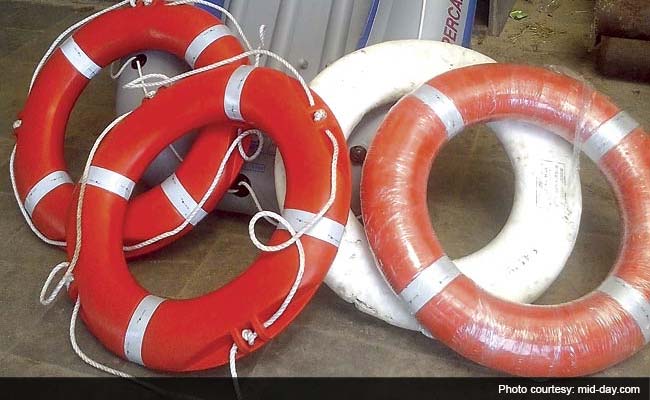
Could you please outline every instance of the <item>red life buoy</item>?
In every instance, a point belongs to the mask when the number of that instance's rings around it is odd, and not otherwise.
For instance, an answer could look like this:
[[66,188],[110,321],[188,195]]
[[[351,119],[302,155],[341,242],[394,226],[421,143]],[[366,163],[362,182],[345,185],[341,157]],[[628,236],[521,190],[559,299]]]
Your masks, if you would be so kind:
[[[366,159],[362,181],[362,208],[369,241],[385,277],[419,320],[433,335],[464,356],[480,364],[514,374],[529,376],[572,376],[594,373],[629,357],[650,340],[650,192],[650,141],[648,136],[628,114],[619,110],[609,99],[576,80],[544,69],[527,66],[488,64],[455,70],[435,78],[399,102],[384,121]],[[560,305],[539,306],[510,303],[490,295],[461,273],[445,254],[431,225],[426,202],[427,177],[435,156],[443,144],[466,126],[503,118],[520,118],[555,128],[566,140],[579,143],[583,151],[601,168],[613,186],[621,208],[624,224],[624,238],[618,260],[610,275],[598,289],[580,299]]]
[[[82,238],[72,295],[78,295],[82,316],[88,329],[109,349],[117,355],[154,369],[172,371],[187,371],[211,368],[228,362],[229,350],[234,341],[241,351],[240,356],[257,349],[281,332],[299,313],[319,287],[335,255],[348,216],[351,188],[348,157],[339,157],[336,165],[337,177],[335,202],[320,221],[301,238],[305,253],[305,269],[300,286],[284,314],[270,327],[263,324],[277,309],[295,281],[299,254],[294,246],[272,253],[264,253],[241,275],[217,291],[190,300],[168,300],[152,295],[138,285],[129,272],[122,252],[123,232],[127,202],[109,189],[87,184],[82,208],[81,227]],[[327,128],[335,135],[339,148],[345,148],[345,140],[335,119],[329,116],[321,120],[314,117],[330,110],[319,98],[313,108],[307,104],[304,90],[295,80],[276,70],[246,66],[228,66],[185,79],[171,87],[160,89],[155,99],[144,104],[116,126],[100,146],[92,163],[93,167],[103,168],[118,176],[137,181],[153,158],[183,133],[208,124],[217,124],[241,127],[251,125],[267,133],[275,141],[284,157],[288,183],[284,217],[298,230],[326,205],[331,194],[332,142],[324,133]],[[73,254],[76,237],[75,216],[71,216],[68,226],[69,255]],[[278,228],[270,240],[270,244],[278,244],[291,238],[287,231]],[[241,337],[244,330],[256,332],[258,340],[251,345]]]
[[[65,225],[74,186],[67,172],[64,157],[64,135],[70,113],[77,99],[92,77],[114,60],[143,49],[155,49],[167,51],[186,61],[193,67],[201,67],[240,54],[243,50],[238,41],[220,21],[207,12],[189,5],[169,6],[159,0],[150,5],[140,4],[106,13],[79,29],[54,52],[38,75],[22,111],[19,115],[20,125],[15,131],[17,138],[14,166],[17,193],[35,227],[51,240],[65,241]],[[208,178],[202,179],[196,177],[214,173],[221,160],[213,155],[224,153],[236,135],[232,128],[208,127],[203,130],[192,151],[200,154],[204,163],[191,171],[182,167],[163,184],[135,198],[129,205],[124,234],[125,244],[130,245],[144,241],[176,227],[187,218],[187,209],[191,209],[206,191]],[[232,158],[214,195],[205,206],[206,211],[211,210],[236,176],[242,163],[241,157]],[[175,239],[171,237],[129,253],[132,256],[154,250]],[[96,168],[91,179],[109,181],[115,177]],[[188,231],[206,212],[201,212],[177,237]],[[122,182],[125,196],[132,190],[135,182]]]

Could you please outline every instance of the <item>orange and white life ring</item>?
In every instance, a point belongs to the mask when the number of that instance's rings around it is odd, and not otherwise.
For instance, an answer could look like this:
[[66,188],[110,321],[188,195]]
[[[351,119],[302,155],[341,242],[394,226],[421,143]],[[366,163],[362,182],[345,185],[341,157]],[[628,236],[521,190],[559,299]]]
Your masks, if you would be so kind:
[[[593,373],[626,359],[650,341],[650,192],[650,138],[629,115],[616,107],[609,99],[576,80],[544,69],[527,66],[486,64],[454,70],[431,80],[398,103],[383,122],[369,152],[362,178],[362,209],[369,242],[384,276],[417,318],[434,336],[464,356],[486,366],[519,375],[532,376],[573,376]],[[598,289],[576,301],[552,306],[537,306],[512,303],[488,294],[461,272],[445,254],[430,223],[426,200],[427,173],[442,145],[466,126],[503,118],[525,119],[546,126],[555,126],[565,139],[578,144],[609,178],[621,207],[624,237],[617,263],[608,277]]]
[[[163,1],[155,1],[150,5],[138,5],[110,11],[81,27],[52,54],[36,79],[23,109],[19,114],[15,132],[17,143],[12,156],[12,174],[15,178],[16,197],[37,231],[53,244],[64,245],[66,217],[70,208],[74,186],[66,168],[63,149],[66,125],[73,106],[90,79],[113,61],[140,49],[161,49],[185,60],[192,67],[201,67],[239,54],[244,50],[227,27],[209,13],[188,5],[169,6]],[[184,221],[196,202],[206,190],[205,181],[195,178],[194,171],[182,167],[163,184],[137,197],[130,203],[127,214],[124,239],[126,245],[136,244],[173,229]],[[213,154],[224,153],[236,134],[231,128],[208,127],[203,130],[192,151],[202,153],[203,164],[199,167],[209,173],[216,170],[221,160]],[[136,181],[123,181],[104,169],[96,168],[91,171],[90,184],[114,184],[121,195],[128,199]],[[210,202],[206,204],[206,211],[211,209],[236,177],[243,161],[240,157],[233,157],[219,186]],[[160,247],[191,229],[207,212],[200,212],[180,234],[129,252],[129,256],[145,253]]]
[[[122,251],[127,200],[105,185],[86,185],[82,206],[80,250],[71,294],[78,297],[82,317],[89,330],[109,349],[117,355],[154,369],[172,371],[187,371],[211,368],[228,362],[230,349],[234,342],[241,351],[240,356],[257,349],[277,335],[295,318],[317,290],[335,256],[348,215],[350,196],[349,162],[346,157],[339,157],[334,166],[334,140],[339,148],[345,148],[345,140],[335,119],[325,104],[318,98],[312,107],[306,102],[304,90],[297,81],[276,70],[246,66],[228,66],[187,78],[169,88],[161,89],[153,100],[145,103],[117,125],[100,145],[90,168],[102,168],[122,180],[137,181],[157,154],[184,133],[211,123],[244,128],[250,125],[266,132],[276,143],[284,156],[288,181],[286,207],[283,216],[297,232],[316,222],[300,239],[306,256],[304,274],[291,303],[272,324],[267,324],[292,288],[298,266],[299,254],[295,246],[271,253],[264,253],[242,274],[215,292],[188,300],[164,299],[151,294],[137,284],[129,272]],[[291,238],[287,230],[277,229],[269,242],[276,245]],[[69,218],[67,243],[76,243],[76,218]],[[316,214],[327,208],[323,218],[315,220]],[[250,331],[255,333],[257,340],[250,342]]]

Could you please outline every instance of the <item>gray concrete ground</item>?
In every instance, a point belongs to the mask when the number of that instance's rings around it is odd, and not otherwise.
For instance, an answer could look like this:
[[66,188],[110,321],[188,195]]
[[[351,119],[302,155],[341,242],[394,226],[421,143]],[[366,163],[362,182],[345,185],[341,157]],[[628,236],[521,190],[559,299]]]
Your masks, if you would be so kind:
[[[0,6],[0,69],[3,73],[0,89],[0,157],[3,174],[0,180],[0,205],[3,221],[0,244],[0,376],[91,376],[103,374],[88,366],[73,353],[68,341],[68,326],[72,305],[64,295],[50,307],[41,307],[37,296],[51,266],[63,260],[63,253],[40,242],[24,223],[11,193],[7,160],[14,142],[9,129],[24,101],[33,68],[52,40],[67,27],[92,11],[92,7],[1,1]],[[323,287],[291,327],[265,348],[237,363],[243,376],[491,376],[500,374],[460,357],[446,347],[419,334],[392,327],[359,312]],[[513,183],[512,169],[500,145],[484,127],[469,129],[444,149],[433,169],[430,181],[431,217],[445,247],[453,258],[478,250],[499,232],[512,205]],[[500,38],[475,35],[473,47],[499,61],[568,67],[611,98],[649,128],[650,85],[605,79],[596,73],[592,62],[592,0],[564,1],[550,16],[537,11],[540,0],[518,1],[516,7],[528,11],[529,17],[519,22],[510,20]],[[164,250],[131,264],[133,273],[144,286],[161,296],[188,297],[217,288],[241,272],[256,254],[246,234],[247,217],[214,212],[191,234]],[[583,158],[581,172],[584,202],[579,240],[565,270],[538,303],[551,304],[574,299],[596,288],[606,275],[616,257],[619,244],[619,218],[615,201],[603,176],[592,163]],[[96,134],[113,118],[113,86],[105,71],[86,88],[74,111],[67,131],[66,156],[74,175],[79,176],[83,160]],[[94,359],[129,373],[146,376],[154,373],[111,355],[81,326],[78,330],[79,345]],[[607,376],[650,376],[650,348],[646,348],[626,361],[599,374]],[[225,367],[196,374],[203,376],[229,374]]]

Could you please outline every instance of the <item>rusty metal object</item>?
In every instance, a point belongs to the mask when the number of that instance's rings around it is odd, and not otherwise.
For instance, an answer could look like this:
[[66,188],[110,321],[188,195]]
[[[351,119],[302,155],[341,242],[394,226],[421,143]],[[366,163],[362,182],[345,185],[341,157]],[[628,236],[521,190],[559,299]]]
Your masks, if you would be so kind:
[[594,13],[597,42],[600,41],[600,36],[620,37],[634,39],[650,40],[650,1],[646,0],[597,0]]
[[605,36],[601,36],[597,58],[597,66],[600,73],[607,76],[619,77],[634,80],[639,80],[650,81],[650,41]]

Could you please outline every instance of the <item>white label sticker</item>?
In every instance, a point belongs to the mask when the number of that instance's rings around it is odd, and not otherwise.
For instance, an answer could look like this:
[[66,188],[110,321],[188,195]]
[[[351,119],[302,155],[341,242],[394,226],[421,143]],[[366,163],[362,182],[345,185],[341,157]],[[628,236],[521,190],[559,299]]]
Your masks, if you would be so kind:
[[536,204],[539,209],[553,209],[566,207],[567,197],[566,183],[567,179],[567,167],[565,163],[557,161],[541,160],[538,166],[538,170],[536,176]]

